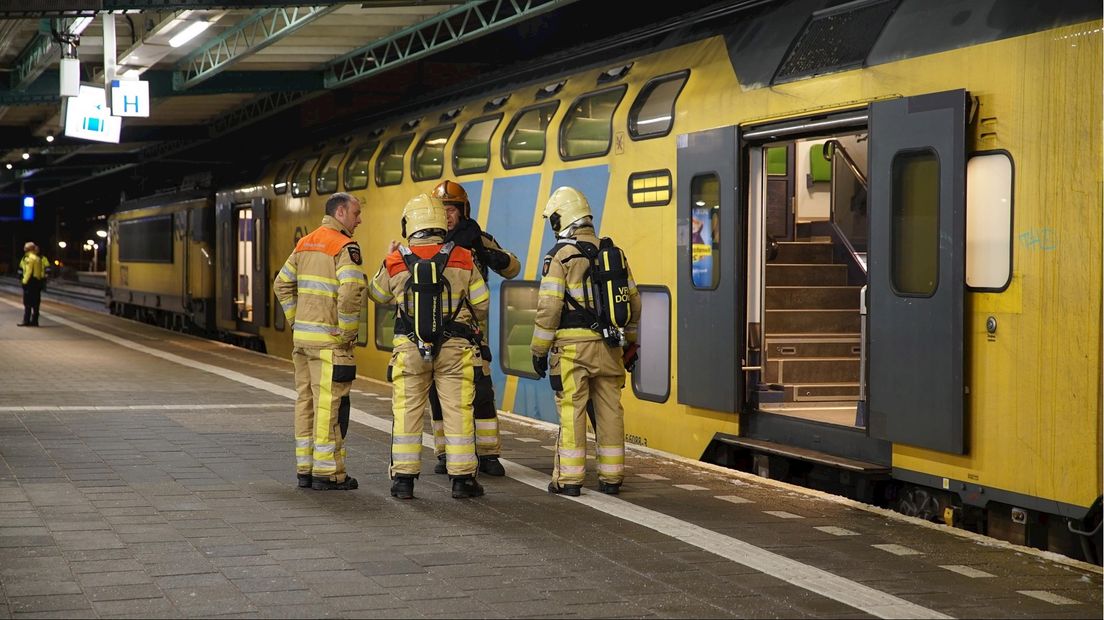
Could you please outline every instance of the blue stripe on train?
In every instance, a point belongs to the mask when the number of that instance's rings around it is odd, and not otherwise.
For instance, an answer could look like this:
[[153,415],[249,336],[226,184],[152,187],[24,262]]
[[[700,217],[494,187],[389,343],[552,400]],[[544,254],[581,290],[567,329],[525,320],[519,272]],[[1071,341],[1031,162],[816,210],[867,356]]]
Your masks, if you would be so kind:
[[[596,229],[600,230],[610,176],[608,164],[554,172],[551,187],[552,191],[560,186],[571,186],[581,191],[587,198],[592,210]],[[523,378],[519,378],[513,409],[515,413],[547,421],[557,422],[559,417],[547,379],[539,381]],[[555,239],[549,227],[544,224],[541,249],[541,256],[553,246]],[[499,386],[504,376],[497,363],[493,365],[497,373],[493,378]],[[492,311],[496,316],[493,325],[497,326],[497,310],[498,302],[496,297]],[[543,196],[538,204],[541,211],[548,196]],[[530,212],[539,214],[538,205]],[[526,232],[531,229],[525,225]],[[497,197],[497,181],[495,194]],[[491,217],[496,214],[492,210]]]
[[462,185],[468,196],[471,208],[470,217],[474,220],[478,220],[478,216],[481,208],[481,198],[483,181],[480,180],[476,181],[465,181]]
[[[541,176],[536,174],[494,179],[492,188],[486,230],[503,247],[516,254],[521,264],[521,273],[525,273],[535,206],[537,201]],[[490,345],[494,359],[492,363],[492,379],[496,387],[496,406],[501,407],[506,377],[500,366],[501,340],[505,335],[501,334],[500,321],[501,285],[503,278],[491,272],[488,284],[492,301],[489,316]]]

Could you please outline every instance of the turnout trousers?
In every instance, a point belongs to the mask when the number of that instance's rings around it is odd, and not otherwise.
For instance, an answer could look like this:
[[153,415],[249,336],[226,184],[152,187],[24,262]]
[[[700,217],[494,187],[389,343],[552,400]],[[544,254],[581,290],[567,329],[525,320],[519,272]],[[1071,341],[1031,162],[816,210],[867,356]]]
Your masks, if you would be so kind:
[[625,384],[625,370],[621,359],[622,351],[620,347],[610,347],[600,340],[556,344],[551,348],[549,358],[549,377],[555,395],[560,425],[552,479],[557,486],[582,484],[585,478],[588,400],[593,409],[597,451],[598,476],[601,481],[615,484],[622,483],[624,475],[624,412],[620,401],[621,391]]
[[27,284],[23,285],[23,301],[24,309],[23,324],[30,325],[38,325],[41,299],[42,283],[38,279],[31,277]]
[[388,371],[389,378],[393,385],[393,424],[390,474],[393,479],[397,475],[419,475],[421,468],[421,445],[424,422],[424,410],[432,387],[436,389],[442,409],[443,444],[448,474],[453,477],[475,475],[478,465],[476,454],[476,431],[473,407],[475,397],[477,369],[482,367],[479,348],[460,338],[452,338],[445,342],[431,361],[424,361],[414,343],[406,342],[396,347]]
[[[476,368],[473,407],[477,456],[501,456],[501,446],[494,390],[490,373],[489,364],[485,362]],[[445,452],[445,434],[441,403],[435,386],[430,387],[429,400],[435,444],[435,456],[439,456]]]
[[307,347],[295,347],[292,352],[297,394],[295,417],[295,446],[297,473],[342,482],[346,479],[344,439],[348,431],[350,411],[349,393],[356,371],[352,349],[330,349]]

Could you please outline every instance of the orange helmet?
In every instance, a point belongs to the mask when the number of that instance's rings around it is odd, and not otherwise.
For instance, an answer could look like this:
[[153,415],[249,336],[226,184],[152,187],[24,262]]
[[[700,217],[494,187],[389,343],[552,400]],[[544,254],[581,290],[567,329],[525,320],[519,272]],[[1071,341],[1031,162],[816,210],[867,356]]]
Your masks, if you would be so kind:
[[440,199],[445,205],[452,205],[460,208],[464,219],[470,218],[470,205],[467,193],[460,184],[449,180],[445,180],[440,183],[432,190],[431,195],[436,198]]

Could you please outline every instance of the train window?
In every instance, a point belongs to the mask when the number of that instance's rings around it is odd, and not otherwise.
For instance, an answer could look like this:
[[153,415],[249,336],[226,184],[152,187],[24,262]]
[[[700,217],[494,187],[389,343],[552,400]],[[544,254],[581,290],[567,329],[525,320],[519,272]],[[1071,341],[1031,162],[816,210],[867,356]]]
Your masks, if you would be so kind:
[[139,262],[172,263],[174,242],[173,235],[173,216],[165,215],[118,222],[118,257],[120,262]]
[[501,368],[507,374],[532,378],[538,378],[533,368],[530,347],[534,331],[539,285],[537,281],[515,281],[502,281],[500,300],[500,335],[500,349],[498,357]]
[[377,159],[376,166],[376,183],[380,186],[396,185],[401,183],[403,178],[403,161],[405,154],[413,140],[414,135],[410,133],[398,136],[387,142]]
[[658,170],[634,173],[630,175],[628,182],[628,200],[631,207],[639,207],[662,206],[670,203],[672,194],[672,182],[670,170]]
[[368,172],[370,159],[379,145],[379,141],[372,141],[355,150],[346,164],[344,171],[344,186],[346,190],[358,190],[367,188],[369,176]]
[[634,394],[639,398],[656,402],[665,402],[670,394],[671,294],[665,286],[638,286],[641,302],[641,320],[639,328],[640,359],[632,374],[632,383]]
[[301,162],[296,169],[291,178],[291,194],[296,197],[301,197],[309,195],[311,190],[311,174],[315,165],[318,161],[318,157],[309,157]]
[[[966,284],[974,290],[1000,291],[1007,287],[1011,278],[1012,253],[1014,166],[1010,155],[1002,150],[975,154],[969,160],[967,166],[966,219]],[[1025,243],[1037,244],[1043,249],[1053,249],[1053,240],[1048,238],[1045,227],[1040,234],[1026,233]]]
[[505,169],[542,164],[546,148],[546,136],[547,128],[559,105],[559,100],[521,110],[510,123],[503,137],[502,157]]
[[896,293],[901,296],[914,296],[929,297],[935,293],[938,280],[939,258],[939,213],[940,167],[937,154],[931,149],[898,152],[894,157],[891,168],[892,180],[892,224],[890,256],[892,283]]
[[375,336],[375,345],[377,349],[385,351],[393,351],[394,330],[395,324],[396,306],[392,305],[381,306],[373,303],[374,308]]
[[473,120],[462,130],[453,149],[453,172],[458,175],[484,172],[488,170],[490,157],[490,141],[493,134],[502,120],[503,116],[500,114]]
[[338,169],[345,151],[338,151],[328,154],[319,166],[316,179],[316,193],[321,194],[331,194],[337,191],[338,185]]
[[455,127],[451,125],[435,128],[427,132],[415,150],[412,159],[412,176],[415,181],[422,181],[440,178],[443,174],[445,157],[444,153],[445,147]]
[[690,242],[691,278],[693,287],[699,289],[715,289],[719,285],[720,271],[719,265],[720,235],[720,188],[719,177],[715,172],[694,176],[691,181],[690,212]]
[[689,70],[663,76],[650,80],[641,90],[630,109],[628,121],[629,134],[633,140],[638,140],[665,136],[669,134],[673,127],[674,119],[675,103],[689,76]]
[[277,170],[273,182],[273,190],[275,194],[281,195],[286,193],[288,189],[287,177],[294,163],[292,160],[281,164]]
[[566,114],[560,130],[559,148],[562,160],[570,160],[604,155],[609,152],[612,136],[612,118],[615,110],[625,94],[627,86],[621,85],[616,87],[582,96],[574,102]]

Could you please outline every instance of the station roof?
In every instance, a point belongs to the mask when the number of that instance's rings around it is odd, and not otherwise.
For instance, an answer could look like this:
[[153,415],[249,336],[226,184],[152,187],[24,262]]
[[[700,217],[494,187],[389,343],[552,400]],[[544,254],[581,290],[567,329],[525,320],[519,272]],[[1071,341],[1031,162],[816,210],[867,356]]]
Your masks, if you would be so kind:
[[[295,137],[274,127],[308,128],[372,117],[398,102],[472,84],[490,72],[595,43],[633,29],[646,29],[692,10],[718,6],[713,0],[689,0],[676,6],[650,3],[648,11],[630,11],[610,20],[610,4],[567,0],[475,0],[461,3],[432,0],[384,0],[357,2],[315,2],[306,8],[278,0],[205,2],[194,0],[58,0],[41,4],[0,0],[0,192],[32,193],[42,196],[69,191],[87,195],[91,181],[143,167],[143,179],[134,191],[153,191],[158,168],[201,170],[242,156],[240,146],[235,158],[212,146],[229,137],[264,154],[296,147]],[[68,33],[80,38],[74,52],[80,61],[82,83],[103,84],[104,15],[114,15],[118,74],[132,73],[149,82],[153,101],[149,118],[125,118],[119,145],[90,142],[61,136],[58,67]],[[190,27],[202,32],[185,42],[173,38]],[[765,2],[718,3],[731,9]],[[284,135],[283,144],[273,144],[276,133]]]

